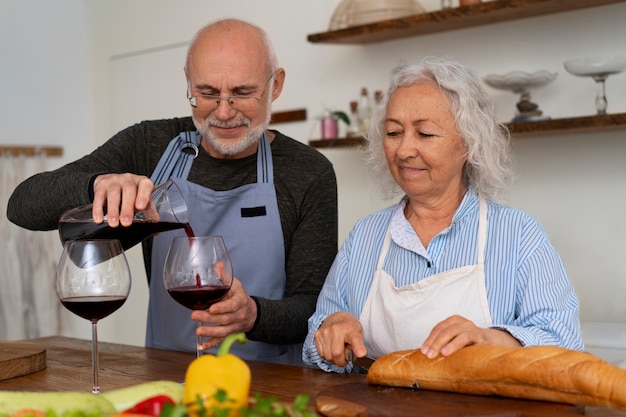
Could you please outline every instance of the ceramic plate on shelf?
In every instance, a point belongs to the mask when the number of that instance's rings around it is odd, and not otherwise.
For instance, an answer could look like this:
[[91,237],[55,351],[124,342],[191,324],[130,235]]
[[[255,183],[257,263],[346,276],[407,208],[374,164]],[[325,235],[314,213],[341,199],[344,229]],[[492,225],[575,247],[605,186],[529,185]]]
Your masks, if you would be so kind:
[[564,62],[564,67],[570,74],[578,76],[610,75],[622,72],[626,69],[626,56],[611,56],[613,57],[597,58],[573,59]]
[[531,73],[522,71],[513,71],[503,75],[489,74],[484,79],[485,83],[493,88],[510,91],[517,93],[522,93],[528,91],[529,89],[543,86],[556,79],[557,73],[544,70],[540,70]]

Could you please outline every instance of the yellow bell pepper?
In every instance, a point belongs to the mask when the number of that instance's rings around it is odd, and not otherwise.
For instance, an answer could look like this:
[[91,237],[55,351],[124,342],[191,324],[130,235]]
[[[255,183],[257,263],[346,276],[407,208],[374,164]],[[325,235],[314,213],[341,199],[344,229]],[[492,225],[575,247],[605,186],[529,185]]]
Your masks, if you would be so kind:
[[[200,409],[198,399],[200,398],[209,416],[213,407],[221,410],[230,409],[229,416],[237,416],[239,408],[248,406],[251,375],[248,365],[238,357],[228,352],[234,342],[246,343],[245,333],[236,333],[227,336],[221,344],[216,355],[207,354],[195,359],[188,367],[186,371],[183,399],[183,404],[187,406],[190,417],[198,417]],[[226,393],[227,402],[220,402],[215,396],[220,390]]]

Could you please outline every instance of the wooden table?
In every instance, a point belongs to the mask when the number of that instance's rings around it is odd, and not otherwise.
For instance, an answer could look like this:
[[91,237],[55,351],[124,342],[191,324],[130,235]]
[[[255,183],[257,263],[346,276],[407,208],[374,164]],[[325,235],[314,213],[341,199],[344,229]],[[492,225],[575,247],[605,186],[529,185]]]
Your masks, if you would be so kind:
[[[415,409],[429,409],[428,415],[433,417],[444,416],[519,417],[528,416],[541,417],[572,416],[583,412],[583,408],[549,403],[415,390],[368,386],[363,375],[327,373],[317,369],[253,362],[248,362],[252,373],[252,392],[259,392],[266,396],[274,396],[288,403],[301,393],[310,393],[312,401],[320,393],[359,402],[368,410],[363,416],[403,415],[393,411],[393,406],[410,399]],[[100,360],[99,384],[102,390],[106,391],[144,382],[162,379],[183,382],[187,366],[195,358],[194,354],[100,342],[99,346]],[[0,381],[0,390],[57,391],[77,390],[90,392],[92,382],[90,341],[63,337],[48,337],[29,341],[43,344],[47,350],[47,369],[21,377]],[[626,413],[599,407],[587,407],[586,415],[599,417],[612,416],[626,417]],[[450,411],[450,404],[463,404],[463,413],[454,413]],[[505,404],[510,411],[493,411],[493,404]],[[414,412],[407,415],[419,415]]]

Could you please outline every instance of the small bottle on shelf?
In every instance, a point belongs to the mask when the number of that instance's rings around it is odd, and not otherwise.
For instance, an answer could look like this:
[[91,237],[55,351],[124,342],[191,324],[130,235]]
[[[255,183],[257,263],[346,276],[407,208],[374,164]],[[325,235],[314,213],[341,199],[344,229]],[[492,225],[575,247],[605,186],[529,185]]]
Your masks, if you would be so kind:
[[350,102],[350,114],[349,116],[350,120],[350,124],[347,131],[347,137],[357,137],[361,135],[358,111],[358,103],[356,100]]
[[383,92],[380,90],[376,90],[374,94],[374,96],[375,104],[377,108],[381,106],[382,105],[383,97]]
[[361,128],[361,134],[365,135],[369,131],[370,121],[371,123],[372,107],[371,102],[367,87],[362,87],[361,92],[360,99],[358,105],[359,124]]

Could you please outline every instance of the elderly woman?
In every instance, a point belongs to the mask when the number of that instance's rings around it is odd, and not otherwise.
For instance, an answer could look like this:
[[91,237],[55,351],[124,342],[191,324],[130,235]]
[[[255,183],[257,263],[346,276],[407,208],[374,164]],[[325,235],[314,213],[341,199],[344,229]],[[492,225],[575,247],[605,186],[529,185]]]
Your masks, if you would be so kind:
[[403,67],[395,71],[381,109],[373,121],[368,138],[368,151],[375,178],[382,178],[384,191],[404,193],[400,203],[359,220],[340,249],[330,270],[309,323],[309,330],[303,351],[303,361],[328,371],[349,372],[353,367],[343,350],[350,349],[355,357],[374,359],[391,351],[420,348],[429,358],[449,355],[467,345],[481,344],[511,346],[556,345],[582,351],[578,300],[561,260],[541,225],[527,213],[498,203],[511,175],[507,131],[496,119],[494,105],[478,78],[467,67],[454,61],[426,58],[419,65]]

